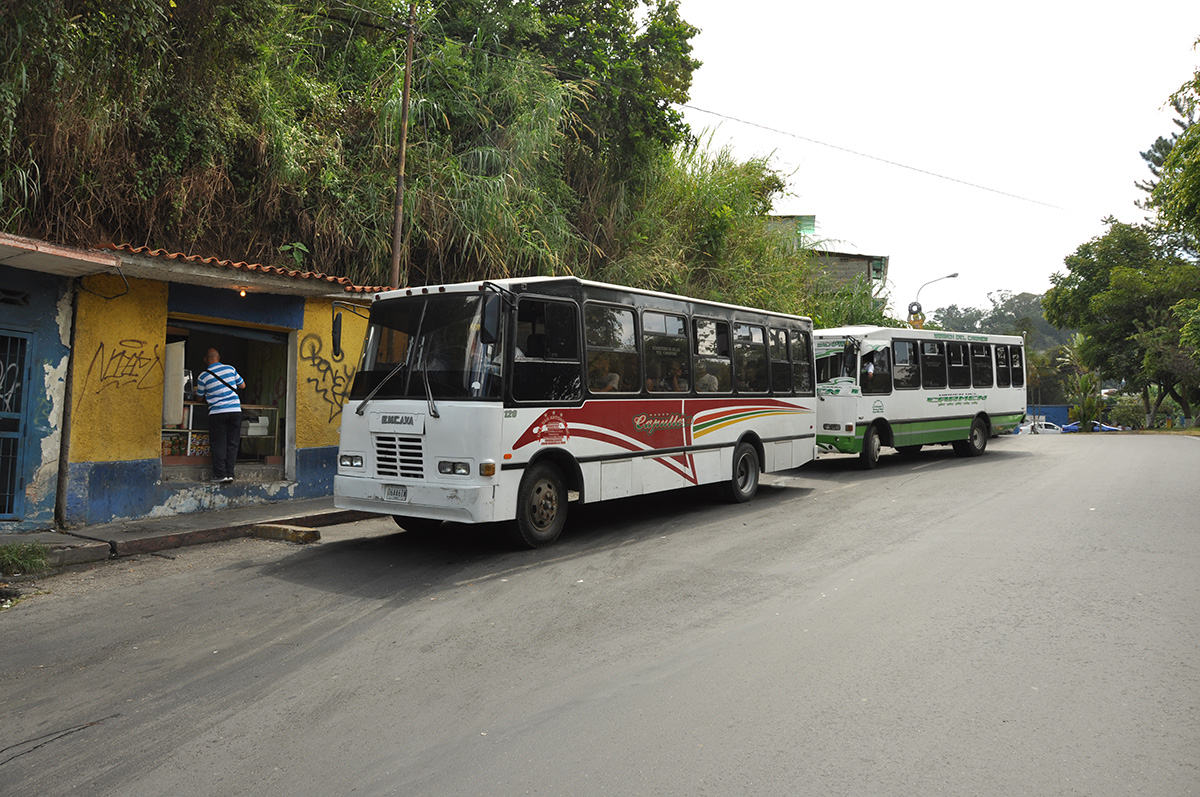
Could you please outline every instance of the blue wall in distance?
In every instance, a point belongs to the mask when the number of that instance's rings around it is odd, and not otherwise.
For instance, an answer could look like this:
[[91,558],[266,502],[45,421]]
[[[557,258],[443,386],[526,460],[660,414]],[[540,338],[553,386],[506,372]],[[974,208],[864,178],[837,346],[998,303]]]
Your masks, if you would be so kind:
[[168,312],[189,314],[289,329],[303,329],[305,301],[303,297],[285,296],[273,294],[249,293],[242,298],[236,290],[220,289],[172,283],[169,288],[168,299]]

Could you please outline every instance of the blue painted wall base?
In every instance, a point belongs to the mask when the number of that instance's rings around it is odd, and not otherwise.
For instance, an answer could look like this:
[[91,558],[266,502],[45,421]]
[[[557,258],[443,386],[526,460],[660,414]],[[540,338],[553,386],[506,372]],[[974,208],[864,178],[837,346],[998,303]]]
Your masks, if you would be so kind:
[[205,482],[162,482],[162,468],[160,459],[97,463],[76,463],[69,466],[62,520],[67,529],[154,516],[169,516],[258,504],[332,496],[333,478],[336,471],[337,447],[322,447],[297,450],[297,481],[260,483],[244,481],[221,485],[211,485]]

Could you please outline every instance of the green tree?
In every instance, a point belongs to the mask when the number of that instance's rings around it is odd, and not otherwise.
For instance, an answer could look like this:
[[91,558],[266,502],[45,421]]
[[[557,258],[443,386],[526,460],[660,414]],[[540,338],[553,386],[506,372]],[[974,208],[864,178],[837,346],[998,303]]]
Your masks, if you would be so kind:
[[1087,341],[1084,335],[1076,333],[1064,349],[1059,363],[1068,372],[1068,399],[1073,405],[1070,411],[1071,418],[1079,422],[1079,432],[1091,432],[1093,423],[1100,419],[1103,406],[1100,390],[1100,380],[1098,374],[1086,366]]
[[1151,194],[1151,203],[1168,226],[1185,231],[1193,242],[1200,239],[1200,127],[1195,122],[1195,114],[1200,105],[1200,69],[1170,99],[1181,116],[1186,114],[1187,125],[1176,137],[1156,175],[1159,179]]
[[1157,387],[1156,403],[1186,387],[1188,376],[1174,357],[1163,356],[1162,342],[1172,334],[1177,344],[1181,331],[1169,328],[1172,307],[1182,300],[1200,296],[1200,266],[1177,255],[1172,245],[1161,237],[1157,228],[1145,225],[1127,225],[1110,220],[1108,232],[1080,246],[1075,253],[1064,260],[1068,272],[1052,275],[1053,286],[1043,301],[1047,319],[1057,327],[1079,329],[1084,335],[1076,358],[1081,365],[1098,370],[1108,380],[1123,382],[1127,390],[1141,390],[1148,419],[1153,417],[1150,388]]

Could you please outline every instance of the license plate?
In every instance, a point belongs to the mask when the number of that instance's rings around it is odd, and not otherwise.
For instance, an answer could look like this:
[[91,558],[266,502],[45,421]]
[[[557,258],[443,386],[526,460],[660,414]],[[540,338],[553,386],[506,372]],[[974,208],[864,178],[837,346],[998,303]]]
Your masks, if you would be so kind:
[[385,500],[394,501],[407,501],[407,487],[404,485],[384,485],[384,496]]

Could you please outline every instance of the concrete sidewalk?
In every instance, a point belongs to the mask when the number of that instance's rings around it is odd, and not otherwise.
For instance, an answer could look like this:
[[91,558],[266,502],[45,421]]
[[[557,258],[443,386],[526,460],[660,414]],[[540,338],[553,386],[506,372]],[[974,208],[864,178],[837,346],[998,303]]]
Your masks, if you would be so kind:
[[319,527],[351,522],[372,517],[369,513],[336,509],[331,496],[313,499],[286,501],[166,517],[121,521],[69,530],[0,535],[0,544],[39,542],[50,548],[50,563],[52,567],[91,562],[247,536],[255,536],[309,544],[320,539]]

